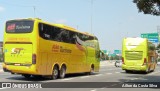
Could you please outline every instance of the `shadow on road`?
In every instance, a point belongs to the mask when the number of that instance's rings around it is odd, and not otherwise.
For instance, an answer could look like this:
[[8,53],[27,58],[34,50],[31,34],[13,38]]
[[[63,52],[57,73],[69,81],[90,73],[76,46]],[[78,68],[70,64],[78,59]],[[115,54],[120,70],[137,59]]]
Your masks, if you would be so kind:
[[[17,75],[10,77],[6,78],[6,79],[14,81],[23,81],[27,82],[34,81],[39,81],[37,82],[41,81],[39,82],[44,81],[52,81],[49,77],[43,77],[41,76],[37,77],[31,76],[30,78],[26,78],[22,76],[18,75]],[[84,73],[78,73],[76,74],[67,74],[64,79],[69,78],[74,78],[78,77],[89,76],[88,74]],[[99,73],[96,73],[92,75],[96,75]],[[52,80],[55,81],[59,79],[59,78],[55,80]]]

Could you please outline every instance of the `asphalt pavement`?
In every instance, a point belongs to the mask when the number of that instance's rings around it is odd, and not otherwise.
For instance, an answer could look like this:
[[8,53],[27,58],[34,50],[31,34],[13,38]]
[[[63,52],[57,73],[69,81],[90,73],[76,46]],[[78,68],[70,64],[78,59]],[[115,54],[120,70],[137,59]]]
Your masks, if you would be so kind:
[[[100,72],[93,75],[79,74],[74,74],[68,75],[63,79],[50,80],[45,78],[33,78],[27,79],[20,75],[14,74],[16,75],[11,75],[10,73],[2,72],[0,72],[0,82],[21,82],[42,83],[46,83],[49,87],[49,83],[61,82],[59,83],[64,85],[60,85],[58,86],[62,86],[62,88],[50,88],[34,89],[23,89],[24,91],[28,90],[33,91],[39,91],[43,90],[52,91],[89,91],[107,91],[105,90],[114,91],[135,91],[135,90],[139,91],[143,90],[148,91],[159,91],[159,89],[155,88],[124,88],[122,87],[123,83],[130,82],[132,83],[137,82],[151,82],[152,83],[156,82],[160,83],[160,66],[158,65],[155,71],[150,73],[146,74],[139,72],[135,72],[127,73],[120,68],[121,67],[116,67],[114,66],[114,62],[105,61],[101,61],[100,66],[101,64],[100,71]],[[103,81],[106,85],[105,86],[99,87],[96,88],[96,84],[97,86],[101,84],[103,85]],[[87,88],[82,88],[81,86],[85,86],[86,85],[87,87],[89,83],[91,87]],[[6,88],[2,90],[13,91],[18,89],[6,89]],[[63,88],[65,85],[72,87],[73,88]],[[77,83],[82,85],[78,85],[81,87],[78,88],[75,86]],[[70,82],[67,84],[62,84],[65,82]],[[72,85],[69,85],[70,84]],[[117,87],[119,88],[116,88]]]

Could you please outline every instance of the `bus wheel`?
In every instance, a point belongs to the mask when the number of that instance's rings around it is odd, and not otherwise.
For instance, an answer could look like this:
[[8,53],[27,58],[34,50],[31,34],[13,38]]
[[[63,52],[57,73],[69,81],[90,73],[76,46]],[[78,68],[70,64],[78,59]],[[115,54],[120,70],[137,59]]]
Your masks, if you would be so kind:
[[28,79],[29,78],[32,76],[28,74],[26,74],[21,75]]
[[125,70],[126,73],[130,73],[132,71],[128,70]]
[[94,73],[94,66],[92,65],[90,69],[90,73],[88,74],[93,75]]
[[58,78],[58,75],[59,71],[57,66],[54,66],[52,74],[51,79],[53,79],[53,80]]
[[60,76],[60,78],[64,78],[66,73],[66,67],[64,66],[62,66],[60,70],[59,78]]

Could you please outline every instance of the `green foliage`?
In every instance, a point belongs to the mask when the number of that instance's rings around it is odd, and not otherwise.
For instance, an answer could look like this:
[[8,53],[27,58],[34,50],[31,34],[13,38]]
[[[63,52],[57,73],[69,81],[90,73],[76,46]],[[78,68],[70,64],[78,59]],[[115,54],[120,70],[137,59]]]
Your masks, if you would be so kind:
[[158,44],[157,49],[160,49],[160,44]]
[[153,51],[156,49],[155,46],[150,46],[150,48],[149,49]]
[[139,12],[143,12],[145,14],[149,14],[159,16],[160,14],[160,0],[133,0],[134,1],[132,2],[136,4],[139,11]]
[[2,54],[0,54],[0,62],[3,62],[2,58]]

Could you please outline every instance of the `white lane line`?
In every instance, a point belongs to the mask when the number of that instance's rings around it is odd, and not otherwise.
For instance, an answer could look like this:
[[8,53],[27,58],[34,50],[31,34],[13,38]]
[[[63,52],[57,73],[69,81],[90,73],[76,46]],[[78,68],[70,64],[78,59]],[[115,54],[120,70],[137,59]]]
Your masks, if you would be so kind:
[[136,80],[140,78],[134,78],[130,80]]
[[99,74],[94,76],[97,76],[95,77],[101,76],[104,74]]
[[134,78],[130,80],[136,80]]
[[103,90],[104,89],[106,88],[104,86],[103,88],[99,88]]
[[1,89],[8,89],[6,88],[0,88]]
[[60,80],[62,81],[66,81],[74,79],[75,78],[67,78],[65,79]]
[[91,76],[82,76],[84,77],[79,77],[81,78],[84,79],[82,78],[87,78]]
[[106,73],[107,75],[111,75],[113,73]]
[[92,89],[94,90],[89,90],[92,91],[97,91],[97,89]]
[[121,73],[119,72],[114,72],[117,73]]

